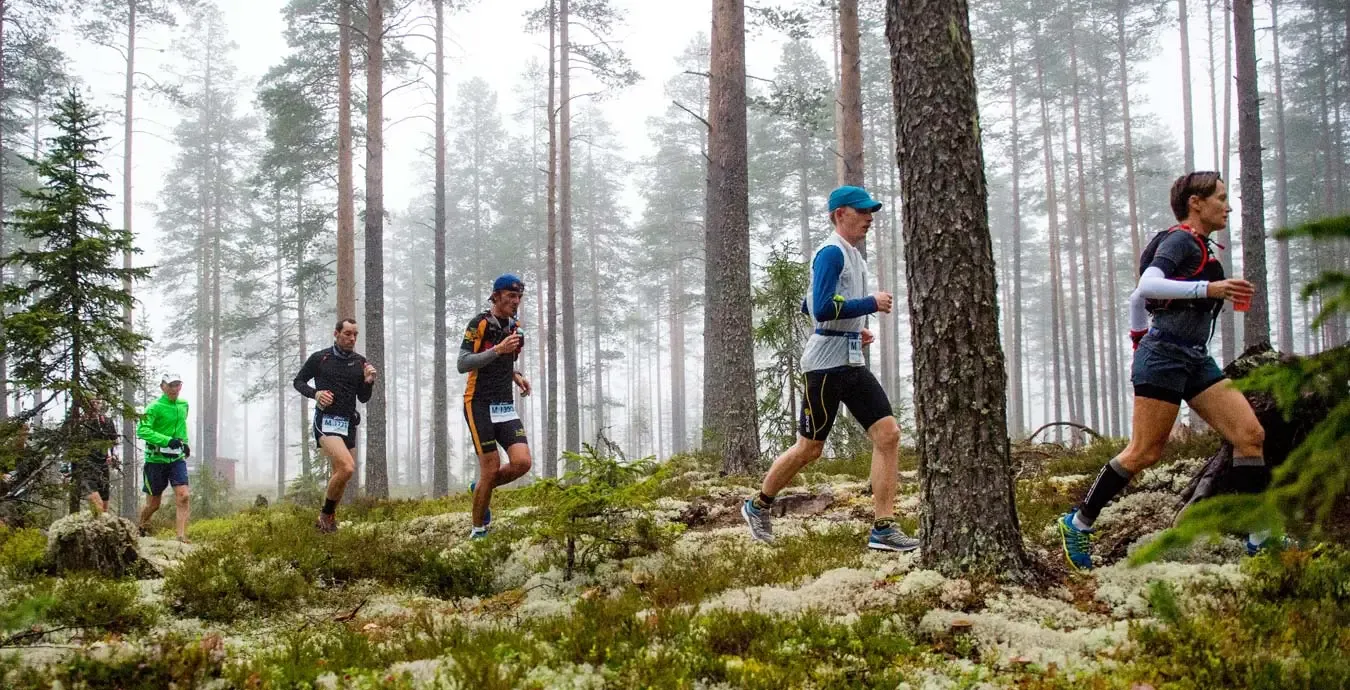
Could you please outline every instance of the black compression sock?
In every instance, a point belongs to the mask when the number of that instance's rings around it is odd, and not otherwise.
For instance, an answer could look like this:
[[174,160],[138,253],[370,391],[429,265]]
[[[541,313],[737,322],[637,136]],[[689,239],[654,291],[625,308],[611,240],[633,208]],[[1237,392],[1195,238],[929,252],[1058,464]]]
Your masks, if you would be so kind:
[[326,499],[321,510],[322,514],[331,516],[335,514],[336,507],[338,502],[332,499]]
[[1265,465],[1263,458],[1258,456],[1249,457],[1234,457],[1231,471],[1231,485],[1237,492],[1245,494],[1253,494],[1262,492],[1268,487],[1271,477],[1271,472],[1269,467]]
[[1133,475],[1121,465],[1118,458],[1113,458],[1107,465],[1103,467],[1090,489],[1081,506],[1078,513],[1082,522],[1090,526],[1097,518],[1102,510],[1119,492],[1125,488]]

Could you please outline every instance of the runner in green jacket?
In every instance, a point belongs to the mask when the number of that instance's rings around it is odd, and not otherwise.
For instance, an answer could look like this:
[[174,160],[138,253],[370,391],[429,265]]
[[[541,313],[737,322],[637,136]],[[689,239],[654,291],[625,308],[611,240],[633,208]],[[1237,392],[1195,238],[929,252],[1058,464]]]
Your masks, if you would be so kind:
[[188,402],[179,399],[182,385],[181,377],[175,374],[166,374],[161,381],[162,396],[146,408],[138,427],[137,436],[147,444],[143,474],[143,491],[149,495],[148,502],[141,511],[139,523],[142,535],[146,535],[148,522],[161,505],[161,495],[167,486],[172,485],[175,499],[177,539],[182,542],[187,543],[186,529],[190,506],[186,458],[190,457],[187,428]]

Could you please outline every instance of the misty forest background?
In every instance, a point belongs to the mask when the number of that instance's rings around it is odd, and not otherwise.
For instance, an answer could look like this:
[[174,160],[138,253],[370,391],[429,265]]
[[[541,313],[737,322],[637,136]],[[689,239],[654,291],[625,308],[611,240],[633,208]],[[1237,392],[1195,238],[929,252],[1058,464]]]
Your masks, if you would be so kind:
[[[382,372],[364,421],[358,480],[365,495],[443,495],[477,474],[460,412],[464,378],[447,369],[468,318],[485,307],[493,277],[516,272],[528,285],[521,315],[527,345],[520,363],[536,392],[521,402],[539,476],[558,476],[560,452],[605,439],[631,457],[666,457],[710,444],[731,472],[756,467],[792,439],[801,383],[796,359],[807,330],[795,311],[806,284],[804,260],[829,231],[824,197],[837,183],[862,183],[883,203],[866,244],[874,287],[897,294],[895,312],[874,317],[870,360],[912,440],[912,361],[891,66],[882,1],[787,0],[747,7],[747,43],[777,56],[747,73],[748,239],[751,295],[729,283],[720,189],[709,181],[709,37],[695,32],[659,72],[636,72],[623,2],[540,2],[526,14],[491,4],[413,0],[294,0],[251,11],[283,13],[286,51],[247,74],[221,5],[204,0],[1,1],[0,213],[9,218],[34,180],[56,102],[74,87],[103,109],[112,224],[133,231],[152,277],[135,285],[134,325],[154,342],[139,358],[150,383],[126,394],[133,407],[152,401],[161,372],[183,370],[195,461],[269,495],[284,495],[288,482],[328,470],[308,435],[312,403],[293,392],[291,380],[307,353],[329,344],[335,318],[354,315],[363,327],[358,347]],[[1110,437],[1129,434],[1127,307],[1141,244],[1173,222],[1166,200],[1171,181],[1189,169],[1218,169],[1230,183],[1235,209],[1224,243],[1224,265],[1240,276],[1254,236],[1349,210],[1350,10],[1341,0],[1258,1],[1249,16],[1218,0],[1002,0],[971,5],[991,230],[1007,373],[1008,429],[1015,440],[1052,421],[1073,421]],[[1350,338],[1345,315],[1311,329],[1321,304],[1300,299],[1301,288],[1323,271],[1350,270],[1346,243],[1267,240],[1257,303],[1246,321],[1225,310],[1212,347],[1221,364],[1267,338],[1282,352],[1317,353]],[[498,31],[535,36],[537,54],[520,74],[470,70],[445,57],[447,32],[467,13],[497,13]],[[1238,165],[1237,121],[1258,102],[1240,98],[1236,58],[1244,41],[1255,41],[1262,167],[1245,177]],[[664,102],[644,121],[645,143],[620,135],[614,99],[641,80],[664,83]],[[412,202],[399,208],[384,203],[386,135],[417,151]],[[139,455],[129,421],[123,429],[120,513],[135,513]],[[43,392],[10,388],[0,398],[0,416],[30,411]],[[839,425],[832,450],[850,453],[866,440],[852,425]],[[138,165],[145,142],[172,146],[167,166]],[[123,77],[117,82],[81,72],[90,55]],[[13,252],[22,239],[7,227],[0,252]],[[51,408],[38,423],[59,424],[65,409]],[[1072,442],[1072,427],[1054,427],[1049,436]],[[1181,61],[1158,60],[1178,47]]]

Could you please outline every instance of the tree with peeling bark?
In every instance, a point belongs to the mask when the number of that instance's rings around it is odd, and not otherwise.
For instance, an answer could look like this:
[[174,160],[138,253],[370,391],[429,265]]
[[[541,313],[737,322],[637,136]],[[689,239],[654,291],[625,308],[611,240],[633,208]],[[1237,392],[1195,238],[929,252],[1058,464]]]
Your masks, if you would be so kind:
[[982,572],[1016,580],[1029,574],[1014,502],[1013,472],[1008,451],[1004,357],[1000,345],[992,242],[989,232],[986,187],[979,121],[967,4],[962,0],[887,0],[887,35],[891,45],[897,137],[897,162],[901,171],[905,244],[915,370],[916,441],[920,459],[920,524],[922,559],[926,565],[948,571]]
[[717,382],[705,394],[713,393],[713,400],[705,400],[704,447],[720,456],[724,472],[745,475],[757,469],[759,446],[754,383],[754,351],[751,327],[752,321],[749,239],[748,172],[745,53],[745,10],[743,0],[714,0],[710,62],[708,201],[706,227],[705,291],[707,320],[719,326],[704,331],[705,380]]

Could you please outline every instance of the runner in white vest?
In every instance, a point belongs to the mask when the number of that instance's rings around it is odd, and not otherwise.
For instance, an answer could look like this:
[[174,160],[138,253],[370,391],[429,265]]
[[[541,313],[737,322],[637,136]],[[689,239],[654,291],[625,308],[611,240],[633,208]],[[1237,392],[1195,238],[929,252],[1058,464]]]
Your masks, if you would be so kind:
[[912,551],[920,543],[895,526],[894,503],[897,489],[899,429],[885,391],[864,364],[863,349],[875,340],[866,326],[866,317],[875,312],[891,313],[892,297],[888,292],[866,293],[867,266],[856,245],[864,240],[871,225],[872,214],[882,207],[861,187],[845,186],[836,189],[829,195],[829,218],[836,231],[816,250],[811,267],[811,287],[802,310],[811,317],[813,329],[802,355],[802,366],[807,382],[797,442],[776,459],[762,483],[760,495],[745,501],[741,511],[755,539],[772,543],[771,509],[775,496],[808,464],[819,458],[842,401],[874,442],[871,475],[875,519],[867,547],[887,551]]

